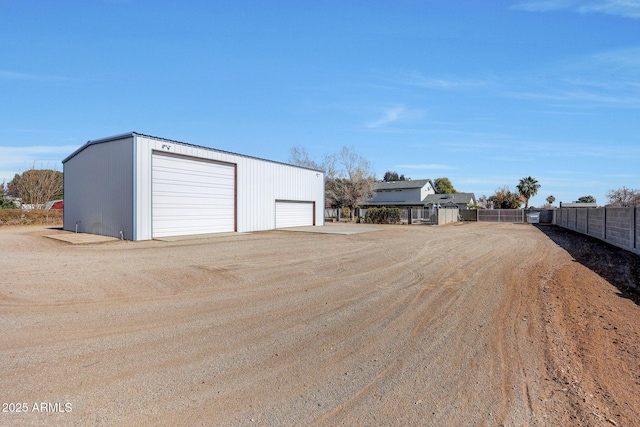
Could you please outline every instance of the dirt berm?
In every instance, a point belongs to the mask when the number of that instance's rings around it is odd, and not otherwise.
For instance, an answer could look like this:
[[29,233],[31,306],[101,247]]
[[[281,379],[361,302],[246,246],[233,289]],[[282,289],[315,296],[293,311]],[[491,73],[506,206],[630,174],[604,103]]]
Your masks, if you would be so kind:
[[34,227],[0,227],[0,388],[2,399],[1,426],[48,425],[381,426],[640,426],[640,307],[625,286],[639,283],[638,257],[555,227],[508,224],[466,223],[448,226],[382,226],[380,231],[349,235],[274,231],[171,242],[149,241],[74,245],[42,237],[63,231]]

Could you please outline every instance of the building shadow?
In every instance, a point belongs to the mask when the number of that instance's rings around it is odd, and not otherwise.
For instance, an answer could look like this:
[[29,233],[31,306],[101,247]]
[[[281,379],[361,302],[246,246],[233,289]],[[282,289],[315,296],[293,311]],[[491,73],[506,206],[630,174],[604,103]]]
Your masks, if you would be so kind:
[[620,290],[618,296],[632,300],[640,306],[640,256],[633,253],[611,245],[595,238],[554,225],[533,224],[559,246],[566,250],[575,260],[596,273]]

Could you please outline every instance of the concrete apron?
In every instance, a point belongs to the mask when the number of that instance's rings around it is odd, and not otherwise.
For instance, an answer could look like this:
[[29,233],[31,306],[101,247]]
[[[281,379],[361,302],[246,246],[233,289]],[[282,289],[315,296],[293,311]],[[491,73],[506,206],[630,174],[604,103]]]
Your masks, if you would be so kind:
[[67,243],[76,244],[91,244],[108,242],[113,241],[118,241],[119,239],[112,237],[92,234],[84,233],[65,232],[57,234],[49,235],[45,235],[45,237],[56,240],[62,241]]
[[348,235],[379,231],[383,229],[375,227],[358,224],[327,223],[325,226],[308,226],[285,228],[278,229],[278,231],[285,231],[302,232],[326,234],[333,234]]

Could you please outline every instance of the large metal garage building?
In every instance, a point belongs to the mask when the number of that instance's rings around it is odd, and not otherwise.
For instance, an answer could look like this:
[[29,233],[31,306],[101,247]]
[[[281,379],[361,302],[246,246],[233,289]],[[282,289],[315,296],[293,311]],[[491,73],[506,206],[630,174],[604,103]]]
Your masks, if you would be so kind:
[[64,230],[104,235],[131,240],[145,240],[164,237],[225,232],[247,232],[308,225],[324,226],[324,172],[151,136],[133,132],[88,142],[64,160]]

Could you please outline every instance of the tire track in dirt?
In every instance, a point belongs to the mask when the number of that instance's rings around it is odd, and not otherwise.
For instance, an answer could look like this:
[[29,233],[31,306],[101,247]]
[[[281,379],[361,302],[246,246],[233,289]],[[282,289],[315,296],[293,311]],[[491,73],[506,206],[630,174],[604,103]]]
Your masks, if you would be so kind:
[[[453,284],[460,283],[467,285],[471,284],[464,281],[466,274],[460,272],[475,271],[474,278],[482,277],[488,271],[496,267],[487,261],[493,258],[499,258],[509,250],[506,250],[502,253],[489,252],[484,254],[480,252],[469,260],[461,259],[458,268],[446,268],[438,271],[433,275],[440,278],[435,285],[420,288],[408,305],[408,309],[401,314],[405,317],[402,321],[406,322],[413,317],[418,319],[412,331],[412,337],[418,334],[425,323],[430,323],[438,315],[433,309],[437,307],[439,314],[449,311],[459,298],[453,294],[465,292]],[[356,391],[349,401],[344,402],[332,411],[327,413],[316,422],[320,423],[327,422],[331,424],[344,418],[343,412],[348,411],[349,407],[361,405],[362,396],[375,387],[375,383],[397,375],[405,366],[401,363],[391,363],[385,368],[360,390]],[[426,309],[413,311],[425,311],[422,315],[410,311],[419,304]],[[507,407],[506,396],[506,385],[502,383],[503,397],[503,406]],[[408,343],[404,342],[404,353],[410,353],[414,351]],[[445,329],[442,333],[451,333],[453,328]],[[415,277],[423,278],[424,274],[416,274]],[[424,299],[428,295],[428,301],[419,301]],[[501,373],[507,370],[502,366]],[[499,360],[506,360],[502,356]],[[410,261],[405,264],[410,265]]]
[[[572,343],[576,335],[568,326],[580,323],[574,306],[564,307],[555,297],[570,300],[572,288],[561,285],[573,281],[594,282],[593,277],[578,274],[566,255],[536,229],[527,225],[466,224],[448,227],[388,226],[374,233],[346,236],[283,232],[255,233],[194,242],[123,242],[79,248],[55,243],[43,245],[38,255],[39,265],[23,267],[21,279],[29,282],[29,288],[0,280],[2,321],[11,326],[0,340],[0,367],[9,374],[0,379],[0,389],[13,390],[16,399],[67,399],[75,403],[73,413],[50,418],[35,415],[25,419],[25,425],[59,424],[94,425],[195,425],[205,420],[220,426],[257,425],[564,425],[580,419],[597,425],[591,410],[627,426],[632,412],[623,412],[624,402],[635,403],[632,375],[626,384],[622,377],[635,371],[638,362],[627,362],[603,371],[583,358],[575,366],[584,378],[567,392],[553,391],[571,376],[558,370],[574,360],[574,352],[601,355],[587,346]],[[596,316],[598,306],[582,306],[592,327],[601,327],[599,337],[621,341],[606,348],[618,357],[635,351],[631,341],[614,335],[625,328],[617,315]],[[618,397],[606,383],[590,398],[591,385],[612,374],[630,389]],[[38,236],[30,232],[9,259],[16,263],[37,258],[27,249]],[[4,231],[0,229],[0,247],[12,248]],[[40,275],[43,269],[64,278],[51,280]],[[568,350],[571,357],[561,359],[554,346]],[[55,258],[41,256],[55,248]],[[564,267],[572,274],[559,275]]]

